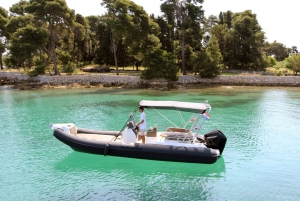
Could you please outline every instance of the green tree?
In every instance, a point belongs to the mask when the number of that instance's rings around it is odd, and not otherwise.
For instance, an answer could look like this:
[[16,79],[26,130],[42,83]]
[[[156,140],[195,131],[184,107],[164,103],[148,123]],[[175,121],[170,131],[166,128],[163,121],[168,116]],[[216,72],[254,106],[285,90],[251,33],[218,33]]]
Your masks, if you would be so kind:
[[297,75],[298,72],[300,72],[300,54],[294,54],[292,55],[286,59],[289,64],[290,67],[293,71],[295,76],[296,75]]
[[232,27],[232,21],[233,23],[232,18],[232,13],[229,9],[227,12],[223,13],[223,20],[225,24],[226,24],[229,29],[233,28]]
[[288,48],[286,48],[282,43],[278,43],[276,40],[272,43],[270,43],[266,42],[265,45],[264,50],[267,56],[272,56],[278,61],[282,61],[289,56],[289,53]]
[[73,37],[73,46],[72,50],[73,60],[76,60],[76,67],[80,66],[79,65],[79,61],[82,60],[83,60],[86,47],[86,42],[88,39],[88,34],[87,34],[89,27],[88,21],[81,15],[76,13],[75,22],[73,25],[72,33]]
[[34,15],[36,20],[36,26],[46,27],[49,37],[49,43],[44,49],[52,60],[54,65],[54,70],[56,75],[60,75],[58,68],[58,64],[57,60],[56,49],[58,48],[58,44],[60,35],[63,31],[61,30],[67,29],[71,29],[74,19],[74,11],[69,9],[65,1],[66,0],[30,0],[29,5],[25,7],[25,11]]
[[178,80],[178,73],[180,69],[178,67],[174,62],[175,56],[171,53],[169,53],[164,50],[161,50],[160,48],[156,48],[147,53],[144,58],[143,65],[147,67],[145,71],[142,72],[142,77],[146,79],[159,78],[164,78],[175,81]]
[[29,3],[28,1],[24,0],[20,0],[19,2],[12,5],[9,9],[11,13],[11,16],[25,16],[26,14],[25,8]]
[[292,46],[291,50],[290,51],[291,54],[298,54],[297,46]]
[[268,60],[268,63],[270,67],[272,67],[276,65],[277,63],[276,59],[275,58],[271,56],[267,56]]
[[222,55],[220,51],[218,40],[216,36],[212,35],[210,39],[206,48],[206,53],[208,57],[209,57],[211,62],[218,66],[221,64],[223,59]]
[[173,48],[172,31],[170,27],[167,22],[162,18],[164,17],[159,16],[156,18],[155,19],[153,15],[152,18],[159,26],[161,31],[159,35],[158,35],[161,45],[161,47],[162,49],[167,51],[168,52],[173,52]]
[[[126,36],[126,38],[124,34],[124,37],[120,39],[116,43],[116,50],[117,50],[116,54],[118,66],[125,66],[134,65],[141,62],[137,62],[139,58],[141,61],[143,58],[143,54],[139,52],[145,52],[148,48],[149,43],[145,43],[146,36],[142,39],[138,39],[137,35],[137,41],[134,40],[134,37],[130,36]],[[111,29],[107,26],[105,16],[101,16],[99,27],[96,34],[98,37],[99,45],[96,51],[95,58],[95,63],[102,65],[106,64],[107,65],[115,65],[114,56],[110,52],[114,52],[112,48],[111,41]],[[140,48],[144,48],[143,50]],[[137,57],[138,59],[134,58]]]
[[[170,52],[174,52],[175,46],[174,48],[173,44],[175,40],[175,27],[176,29],[175,20],[175,8],[174,4],[176,4],[176,2],[174,1],[167,1],[162,4],[161,5],[161,10],[164,14],[162,16],[162,20],[164,20],[166,24],[167,30],[165,27],[162,31],[163,37],[165,36],[163,35],[167,35],[170,41],[170,47],[169,45],[170,50],[167,51]],[[159,23],[160,27],[162,28],[161,23]],[[164,43],[162,41],[162,43],[164,47]],[[165,32],[168,31],[167,33]]]
[[[99,46],[99,40],[97,36],[97,32],[99,28],[100,21],[100,17],[98,16],[87,16],[86,18],[88,21],[89,26],[88,33],[87,46],[87,50],[85,56],[85,60],[88,60],[90,64],[91,64],[95,57],[95,54],[96,50]],[[100,31],[99,31],[100,33],[102,32]]]
[[95,60],[94,58],[95,63],[102,65],[104,64],[109,65],[114,65],[114,55],[110,53],[112,53],[113,52],[111,44],[112,43],[111,38],[111,31],[107,25],[106,25],[104,17],[103,16],[99,19],[99,23],[97,26],[96,35],[98,43],[97,47],[96,45],[95,56]]
[[123,1],[117,0],[103,0],[101,4],[103,6],[107,9],[107,13],[105,17],[105,22],[106,20],[107,25],[111,31],[111,49],[114,55],[114,59],[116,68],[116,74],[119,75],[118,65],[117,54],[117,42],[128,35],[129,35],[129,31],[132,26],[132,18],[128,12],[130,2],[127,0]]
[[11,41],[12,43],[10,47],[11,54],[16,56],[18,59],[18,63],[16,64],[23,65],[23,62],[26,58],[28,67],[30,68],[32,63],[32,56],[47,43],[48,36],[47,32],[43,29],[34,27],[30,25],[25,26],[27,27],[19,28],[11,37]]
[[255,14],[248,10],[240,13],[233,13],[230,11],[225,12],[221,12],[219,16],[219,24],[212,27],[210,31],[211,35],[215,35],[218,40],[221,53],[222,54],[224,67],[234,69],[246,69],[263,70],[267,65],[267,59],[264,54],[263,47],[265,37],[263,32],[256,18]]
[[[150,48],[151,49],[158,47],[161,47],[161,45],[158,37],[157,37],[160,33],[159,25],[150,17],[148,15],[144,10],[143,8],[133,3],[131,3],[129,7],[129,12],[133,14],[132,17],[132,21],[133,25],[131,29],[130,30],[130,34],[125,38],[124,38],[122,43],[128,48],[128,54],[129,52],[131,58],[135,58],[133,59],[137,62],[135,63],[141,62],[143,58],[143,54],[147,52]],[[138,71],[138,65],[136,65],[137,69]]]
[[3,63],[2,56],[5,51],[6,47],[7,33],[5,27],[8,21],[8,13],[4,8],[0,6],[0,68],[3,69]]
[[231,47],[230,42],[232,38],[230,29],[229,29],[227,24],[220,24],[213,26],[210,31],[211,35],[216,37],[218,40],[219,48],[222,55],[223,61],[224,66],[229,66],[230,61],[231,57],[230,52]]
[[[114,55],[112,54],[111,37],[111,31],[107,25],[106,23],[105,16],[103,17],[104,16],[100,17],[100,20],[96,34],[98,38],[96,39],[99,41],[99,45],[97,47],[95,55],[95,63],[102,65],[110,66],[115,64]],[[118,50],[116,53],[116,57],[118,58],[117,63],[118,61],[118,67],[119,65],[123,66],[127,66],[131,64],[131,59],[129,55],[129,50],[128,52],[129,47],[124,44],[122,39],[118,39],[120,40],[116,43],[116,49]]]
[[131,54],[137,54],[145,48],[145,45],[142,44],[147,41],[149,33],[151,34],[151,30],[155,25],[144,10],[143,8],[137,5],[133,2],[128,0],[103,0],[101,5],[107,8],[107,13],[104,17],[106,25],[111,32],[111,49],[114,55],[115,64],[116,68],[116,74],[119,75],[118,66],[117,52],[118,42],[124,43],[123,44],[128,47]]
[[[185,49],[188,48],[193,47],[194,44],[186,43],[187,33],[189,29],[191,29],[190,33],[194,34],[196,28],[200,27],[200,22],[204,20],[204,11],[202,10],[202,6],[198,5],[203,3],[203,0],[165,0],[161,7],[161,11],[163,12],[166,19],[171,29],[175,31],[172,38],[174,44],[176,33],[180,41],[181,49],[181,59],[182,71],[183,75],[186,75],[186,58]],[[202,40],[202,35],[197,34],[193,36],[200,36]]]
[[191,56],[190,65],[192,66],[195,73],[199,73],[202,78],[211,78],[215,77],[220,74],[220,65],[222,62],[222,56],[219,47],[218,40],[216,36],[212,35],[207,45],[206,49],[202,49],[199,51],[193,52]]
[[206,20],[205,18],[205,29],[206,33],[209,33],[212,28],[213,27],[219,23],[219,19],[215,16],[214,15],[210,15]]
[[240,13],[234,13],[232,17],[232,25],[231,34],[229,38],[228,37],[230,48],[230,61],[228,64],[231,68],[242,69],[249,70],[247,69],[261,70],[265,68],[264,56],[262,51],[265,37],[263,32],[256,18],[256,14],[253,14],[251,11],[247,10]]
[[219,16],[219,24],[213,26],[210,30],[210,35],[214,35],[218,40],[220,51],[222,55],[223,59],[223,63],[224,67],[232,69],[246,69],[263,70],[268,66],[267,58],[264,53],[263,49],[265,36],[256,18],[255,14],[248,10],[240,13],[233,13],[229,11],[223,13],[221,12]]
[[[34,16],[25,12],[25,8],[28,4],[28,2],[23,0],[13,5],[9,8],[11,15],[8,22],[6,26],[6,30],[8,34],[9,38],[8,44],[8,57],[7,61],[9,61],[10,65],[20,67],[24,67],[24,69],[27,65],[30,69],[32,62],[32,58],[38,51],[41,56],[43,47],[41,47],[33,41],[32,46],[30,41],[25,40],[35,37],[29,35],[37,33],[37,38],[40,43],[40,35],[42,27],[35,28],[36,26],[34,23]],[[48,35],[44,35],[47,40]],[[34,48],[41,48],[38,50]]]
[[199,73],[199,75],[203,78],[211,78],[215,77],[220,74],[220,70],[219,66],[214,63],[204,49],[201,50],[196,52],[193,52],[191,56],[190,65],[192,66],[195,73]]
[[223,12],[220,12],[219,15],[219,19],[218,17],[219,21],[219,24],[222,25],[224,24],[224,17]]
[[185,47],[186,53],[185,51],[186,63],[186,70],[192,70],[192,67],[188,64],[191,58],[192,52],[201,50],[203,46],[203,36],[205,32],[204,25],[205,21],[204,12],[202,9],[202,7],[194,4],[190,4],[187,6],[188,12],[188,21],[187,19],[188,25],[186,30],[185,45],[186,43]]

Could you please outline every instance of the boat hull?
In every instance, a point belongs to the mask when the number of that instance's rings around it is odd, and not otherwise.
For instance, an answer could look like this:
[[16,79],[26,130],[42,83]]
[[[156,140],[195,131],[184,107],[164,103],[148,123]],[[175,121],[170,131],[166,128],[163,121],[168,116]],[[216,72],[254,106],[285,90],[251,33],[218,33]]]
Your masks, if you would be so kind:
[[[89,153],[103,155],[115,156],[133,158],[154,160],[179,162],[200,163],[210,164],[215,163],[220,155],[218,150],[210,148],[204,147],[190,147],[170,145],[153,144],[131,143],[124,143],[120,141],[96,140],[87,139],[79,137],[73,134],[68,133],[60,129],[55,129],[53,134],[56,138],[76,151]],[[106,131],[108,135],[112,135],[112,140],[114,132],[110,131]],[[99,131],[91,131],[91,135],[92,134],[102,133]],[[81,131],[87,132],[87,129],[78,129],[79,133]]]

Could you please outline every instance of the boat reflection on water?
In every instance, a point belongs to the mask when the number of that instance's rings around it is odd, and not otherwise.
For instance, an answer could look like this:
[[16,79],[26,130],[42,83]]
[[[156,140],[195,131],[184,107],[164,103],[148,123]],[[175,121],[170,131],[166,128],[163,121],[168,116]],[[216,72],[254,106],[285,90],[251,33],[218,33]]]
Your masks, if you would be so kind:
[[[85,200],[180,200],[222,200],[220,196],[220,186],[225,179],[226,168],[223,156],[214,164],[203,164],[191,163],[171,162],[152,160],[137,159],[120,157],[113,157],[76,152],[72,152],[60,161],[56,163],[54,167],[57,175],[65,175],[61,178],[57,177],[56,182],[56,186],[63,186],[60,198],[67,200],[81,200],[83,195]],[[69,189],[67,192],[63,189]],[[79,189],[75,191],[71,189]]]
[[59,162],[55,164],[55,169],[62,171],[78,172],[83,171],[89,171],[94,173],[92,174],[109,174],[116,171],[121,174],[134,175],[146,176],[162,174],[173,174],[185,176],[191,176],[195,177],[199,176],[210,177],[222,177],[226,171],[224,157],[222,156],[218,159],[216,163],[212,164],[180,163],[182,162],[170,162],[153,160],[135,159],[131,158],[115,157],[96,155],[78,152],[72,152],[65,158]]

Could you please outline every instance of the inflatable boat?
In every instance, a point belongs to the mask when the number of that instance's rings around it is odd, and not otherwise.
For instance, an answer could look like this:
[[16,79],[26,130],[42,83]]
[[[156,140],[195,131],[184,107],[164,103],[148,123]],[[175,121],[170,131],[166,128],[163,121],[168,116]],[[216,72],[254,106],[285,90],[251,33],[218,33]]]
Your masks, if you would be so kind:
[[[224,150],[227,139],[225,135],[218,129],[213,130],[210,132],[203,134],[201,132],[204,122],[209,121],[209,112],[211,108],[207,102],[203,103],[198,103],[171,101],[153,101],[143,100],[138,104],[144,108],[147,115],[147,123],[153,123],[154,125],[147,130],[145,143],[142,143],[141,137],[138,134],[138,130],[135,119],[135,112],[131,113],[123,128],[119,131],[104,131],[81,128],[72,123],[52,124],[50,126],[54,131],[54,136],[59,140],[73,149],[73,150],[83,152],[108,156],[114,156],[154,160],[196,163],[202,163],[211,164],[216,162]],[[179,115],[180,120],[174,123],[165,116],[171,115],[175,110]],[[153,110],[160,115],[153,115],[157,121],[156,124],[151,118],[150,110]],[[188,120],[183,120],[188,116]],[[166,125],[167,122],[172,125]],[[157,118],[161,116],[164,118]]]

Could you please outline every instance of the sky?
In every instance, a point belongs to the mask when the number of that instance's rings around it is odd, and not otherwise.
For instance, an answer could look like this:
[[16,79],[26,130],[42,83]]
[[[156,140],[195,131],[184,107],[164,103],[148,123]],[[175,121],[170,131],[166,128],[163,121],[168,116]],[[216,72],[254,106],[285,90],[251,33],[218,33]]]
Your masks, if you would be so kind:
[[[229,10],[233,12],[242,12],[246,10],[252,10],[252,13],[256,14],[258,22],[265,33],[266,39],[271,43],[275,41],[275,40],[289,48],[296,45],[299,51],[300,47],[300,36],[297,32],[299,29],[300,19],[298,1],[296,0],[286,0],[282,1],[276,0],[205,0],[202,5],[205,12],[205,16],[213,15],[218,16],[220,12],[225,12]],[[75,12],[84,16],[95,15],[101,15],[105,13],[105,9],[100,4],[102,0],[66,0],[68,7],[75,10]],[[143,7],[148,14],[161,15],[160,8],[161,0],[132,0],[137,4]],[[8,10],[10,6],[20,1],[18,0],[1,1],[0,7],[1,6]]]

